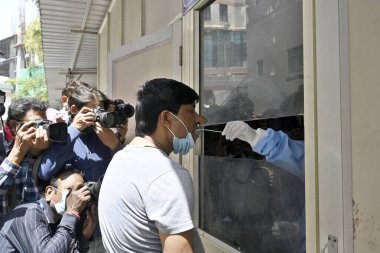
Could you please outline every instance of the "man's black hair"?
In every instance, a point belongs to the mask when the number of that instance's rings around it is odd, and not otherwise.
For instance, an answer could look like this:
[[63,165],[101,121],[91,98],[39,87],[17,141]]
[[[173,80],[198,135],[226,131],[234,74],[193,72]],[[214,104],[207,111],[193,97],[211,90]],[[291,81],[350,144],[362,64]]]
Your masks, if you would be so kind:
[[106,111],[109,106],[109,105],[113,103],[113,101],[106,96],[108,95],[106,95],[101,91],[97,89],[93,89],[93,92],[95,96],[98,101],[103,103],[103,106]]
[[14,120],[19,121],[30,111],[37,111],[46,112],[47,106],[44,102],[38,99],[32,98],[20,98],[22,99],[17,99],[13,100],[8,110],[8,114],[7,123],[8,121],[13,119]]
[[51,186],[56,189],[58,189],[58,186],[57,181],[61,174],[69,172],[71,172],[71,174],[73,174],[77,173],[83,176],[83,172],[77,169],[64,169],[62,170],[61,170],[54,175],[53,175],[49,181],[42,181],[38,182],[39,190],[41,196],[45,197],[45,189],[47,186]]
[[185,104],[193,104],[198,102],[199,96],[193,89],[186,85],[173,79],[160,78],[147,81],[137,93],[137,99],[135,119],[136,119],[136,135],[141,137],[152,134],[156,129],[159,115],[162,111],[167,110],[175,114],[177,114],[181,106]]
[[70,97],[72,94],[75,88],[79,86],[83,86],[88,88],[91,89],[91,86],[88,84],[84,82],[75,80],[70,80],[72,81],[67,82],[64,89],[62,91],[62,96],[65,96]]
[[71,96],[68,99],[68,106],[70,107],[73,105],[75,105],[78,109],[79,110],[86,104],[89,102],[96,100],[96,96],[94,93],[92,88],[90,88],[83,86],[78,86],[73,88]]

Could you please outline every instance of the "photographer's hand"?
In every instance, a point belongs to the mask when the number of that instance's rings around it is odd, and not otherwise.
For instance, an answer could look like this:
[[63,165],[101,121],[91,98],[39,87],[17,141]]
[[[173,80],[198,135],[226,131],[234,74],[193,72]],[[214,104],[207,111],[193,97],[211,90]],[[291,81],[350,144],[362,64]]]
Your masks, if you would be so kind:
[[73,188],[67,199],[67,208],[66,212],[74,214],[74,215],[79,216],[81,212],[82,212],[86,205],[90,200],[91,198],[89,190],[87,186],[87,185],[80,184],[76,184]]
[[95,115],[92,109],[87,107],[83,107],[76,115],[73,120],[72,125],[77,129],[80,131],[84,130],[85,128],[89,126],[94,125],[95,121]]
[[30,122],[25,122],[18,130],[16,134],[13,147],[9,155],[8,156],[8,160],[14,164],[19,165],[22,161],[25,156],[29,151],[30,147],[33,145],[33,141],[35,137],[35,133],[36,129],[31,126],[35,123],[32,121],[28,121]]
[[82,233],[83,235],[86,239],[90,239],[96,226],[98,222],[98,208],[96,204],[92,204],[90,209],[87,210],[86,214],[87,216],[85,221],[84,221]]
[[128,130],[128,120],[127,118],[123,125],[122,124],[117,127],[117,132],[119,136],[120,141],[123,143],[124,143],[126,134],[127,134]]
[[47,131],[41,126],[40,126],[36,129],[35,134],[35,138],[32,140],[32,144],[30,148],[30,152],[31,154],[36,156],[40,154],[41,152],[49,147],[49,139],[47,135]]
[[95,132],[104,145],[108,146],[111,150],[112,150],[116,149],[119,145],[119,141],[117,137],[114,132],[110,129],[106,127],[101,126],[100,123],[96,122],[95,127]]

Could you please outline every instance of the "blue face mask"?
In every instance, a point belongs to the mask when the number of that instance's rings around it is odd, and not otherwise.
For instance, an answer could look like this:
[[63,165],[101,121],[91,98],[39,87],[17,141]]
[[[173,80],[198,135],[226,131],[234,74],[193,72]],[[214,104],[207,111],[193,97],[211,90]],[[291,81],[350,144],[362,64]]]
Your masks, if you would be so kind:
[[192,133],[189,133],[185,125],[182,121],[182,120],[172,113],[171,114],[179,120],[185,128],[188,134],[187,134],[185,138],[180,138],[176,137],[172,131],[168,128],[168,129],[173,135],[173,150],[174,154],[177,154],[178,153],[182,155],[186,155],[192,147],[193,149],[195,145],[195,144],[194,140],[191,134]]
[[61,200],[59,202],[55,203],[53,202],[55,201],[51,200],[54,204],[54,206],[58,214],[63,215],[66,209],[66,199],[69,192],[67,191],[62,192],[57,189],[56,188],[54,189],[60,192],[61,192],[62,196]]

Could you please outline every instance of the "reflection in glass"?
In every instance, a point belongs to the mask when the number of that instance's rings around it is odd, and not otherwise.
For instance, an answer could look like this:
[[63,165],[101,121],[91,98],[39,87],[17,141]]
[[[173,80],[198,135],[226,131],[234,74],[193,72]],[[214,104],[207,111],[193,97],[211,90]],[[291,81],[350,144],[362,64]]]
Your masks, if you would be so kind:
[[[305,247],[304,178],[300,178],[292,174],[290,169],[278,167],[266,161],[264,156],[254,152],[248,143],[237,139],[231,141],[227,140],[218,132],[223,130],[224,124],[207,127],[208,131],[203,132],[203,154],[201,158],[200,180],[201,186],[200,227],[211,235],[244,252],[254,252],[272,253],[279,252],[304,253]],[[276,131],[281,130],[287,134],[292,140],[303,140],[303,116],[288,117],[249,121],[247,123],[253,128],[270,128]]]
[[303,57],[302,34],[302,0],[268,0],[264,1],[250,0],[229,0],[227,1],[215,1],[201,12],[201,79],[203,94],[202,98],[201,111],[208,119],[208,125],[223,123],[232,120],[269,118],[303,114]]
[[[289,252],[294,253],[299,251],[303,243],[297,227],[292,234],[287,233],[288,237],[279,237],[272,231],[276,225],[285,223],[296,226],[303,225],[298,221],[302,215],[304,203],[304,194],[302,181],[281,169],[266,162],[248,159],[225,158],[204,155],[201,174],[203,188],[202,225],[202,229],[219,239],[234,247],[242,252],[261,253]],[[293,227],[289,227],[290,232]]]
[[[206,129],[222,132],[227,121],[244,120],[253,128],[281,130],[294,140],[303,140],[303,116],[304,110],[303,99],[302,0],[216,0],[200,12],[200,45],[201,113],[208,118]],[[216,238],[243,252],[254,253],[305,253],[305,222],[304,179],[291,174],[291,169],[278,167],[266,161],[264,156],[254,152],[249,144],[240,140],[228,141],[216,132],[203,131],[202,136],[202,154],[200,160],[200,228]]]

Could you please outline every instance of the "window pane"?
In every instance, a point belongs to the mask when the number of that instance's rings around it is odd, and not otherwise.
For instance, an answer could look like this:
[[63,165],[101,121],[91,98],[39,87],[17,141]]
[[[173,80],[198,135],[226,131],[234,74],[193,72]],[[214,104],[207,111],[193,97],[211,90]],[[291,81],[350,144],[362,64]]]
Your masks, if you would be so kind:
[[202,13],[203,15],[203,20],[206,21],[211,21],[211,10],[210,6],[206,8],[205,8]]
[[225,4],[219,4],[219,13],[220,21],[222,21],[227,22],[228,20],[228,6]]
[[[210,14],[201,15],[201,77],[202,88],[209,91],[205,95],[212,96],[216,104],[201,104],[202,113],[208,117],[208,126],[238,119],[250,120],[303,114],[303,62],[302,29],[302,0],[273,0],[261,1],[259,5],[255,0],[228,0],[220,4],[216,1],[204,10]],[[212,21],[205,22],[204,17],[208,15],[213,17]],[[221,14],[229,18],[228,23],[222,21]],[[208,101],[211,99],[204,96],[203,101]],[[240,118],[243,114],[247,118]],[[240,95],[244,95],[241,100]]]
[[[201,11],[200,44],[201,48],[200,63],[200,111],[208,120],[205,130],[223,131],[227,122],[234,120],[244,121],[253,129],[273,130],[291,139],[279,147],[297,145],[297,157],[304,155],[303,142],[304,138],[303,115],[303,57],[302,34],[302,0],[228,0],[226,1],[214,1],[207,9],[211,13],[202,15],[206,10]],[[280,163],[253,151],[252,147],[246,142],[236,139],[232,141],[226,139],[218,132],[203,131],[202,136],[202,153],[200,159],[200,228],[209,234],[242,252],[257,253],[305,253],[305,221],[304,162]],[[292,158],[293,153],[283,153]],[[212,16],[211,21],[205,17]]]

